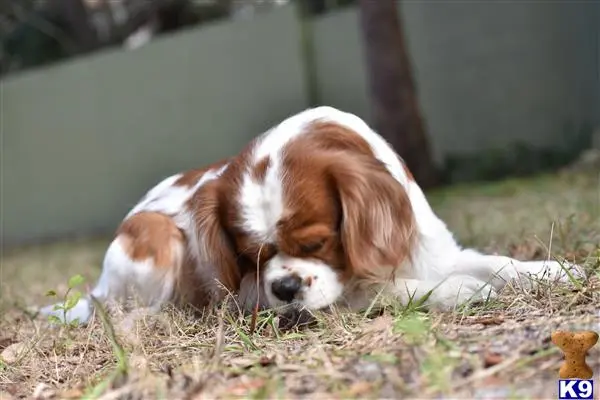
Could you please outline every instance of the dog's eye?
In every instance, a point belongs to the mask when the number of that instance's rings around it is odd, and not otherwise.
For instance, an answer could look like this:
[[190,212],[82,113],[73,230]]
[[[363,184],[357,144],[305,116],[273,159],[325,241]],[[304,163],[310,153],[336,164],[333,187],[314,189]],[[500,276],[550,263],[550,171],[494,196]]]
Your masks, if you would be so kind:
[[313,253],[319,250],[324,246],[325,242],[324,238],[323,240],[317,241],[299,245],[301,251],[304,253]]

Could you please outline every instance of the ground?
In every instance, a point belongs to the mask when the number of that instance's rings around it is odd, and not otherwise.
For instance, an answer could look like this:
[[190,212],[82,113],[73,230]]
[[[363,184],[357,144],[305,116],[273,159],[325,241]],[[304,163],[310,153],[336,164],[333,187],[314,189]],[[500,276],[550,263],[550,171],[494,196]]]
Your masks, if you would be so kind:
[[[54,326],[30,313],[27,307],[53,301],[45,294],[51,290],[64,297],[70,277],[81,273],[86,282],[76,288],[84,290],[98,275],[106,240],[71,242],[17,249],[3,254],[0,311],[0,398],[81,398],[126,399],[149,398],[190,399],[213,398],[406,398],[556,398],[557,374],[563,356],[548,338],[554,329],[600,330],[600,198],[598,174],[562,174],[444,189],[428,194],[432,204],[463,244],[524,259],[565,258],[583,263],[592,278],[563,285],[548,282],[529,292],[509,284],[499,298],[481,305],[462,307],[451,313],[422,312],[414,307],[402,307],[387,298],[365,313],[351,314],[336,311],[317,315],[316,325],[302,329],[279,331],[277,317],[268,313],[258,316],[255,332],[251,332],[250,320],[225,307],[200,315],[168,309],[156,317],[112,315],[105,321],[99,313],[88,327]],[[590,351],[588,362],[600,375],[600,344]]]

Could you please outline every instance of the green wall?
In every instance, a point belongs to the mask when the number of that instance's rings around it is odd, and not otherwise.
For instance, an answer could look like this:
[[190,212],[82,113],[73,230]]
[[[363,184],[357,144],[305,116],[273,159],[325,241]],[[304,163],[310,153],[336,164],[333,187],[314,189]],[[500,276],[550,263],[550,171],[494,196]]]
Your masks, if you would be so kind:
[[135,51],[112,51],[16,76],[2,83],[3,154],[2,169],[3,242],[7,244],[58,237],[65,235],[111,232],[125,214],[148,189],[162,178],[184,169],[196,167],[236,153],[249,140],[273,123],[307,106],[298,41],[297,22],[293,8],[287,7],[252,20],[221,23],[159,39]]
[[[298,24],[294,7],[286,6],[247,21],[229,21],[203,26],[158,39],[135,51],[113,50],[11,77],[2,83],[2,241],[6,244],[113,231],[122,217],[151,186],[168,175],[234,154],[251,138],[278,121],[309,106]],[[518,140],[541,146],[564,146],[565,124],[600,123],[599,40],[600,2],[405,2],[401,9],[415,69],[420,99],[438,162],[449,154],[474,152],[506,145]],[[353,7],[311,20],[319,103],[339,107],[369,119],[369,106],[357,11]]]

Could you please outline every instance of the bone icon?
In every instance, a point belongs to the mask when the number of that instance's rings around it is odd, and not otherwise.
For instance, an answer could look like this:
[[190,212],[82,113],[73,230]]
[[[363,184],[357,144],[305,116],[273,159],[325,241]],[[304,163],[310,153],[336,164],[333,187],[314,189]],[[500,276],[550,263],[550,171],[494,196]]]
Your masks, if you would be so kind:
[[598,333],[591,331],[573,332],[557,331],[552,333],[551,338],[552,342],[561,349],[564,354],[565,358],[564,362],[559,370],[559,375],[560,379],[591,379],[593,375],[592,369],[586,362],[586,357],[587,353],[597,342],[599,338]]

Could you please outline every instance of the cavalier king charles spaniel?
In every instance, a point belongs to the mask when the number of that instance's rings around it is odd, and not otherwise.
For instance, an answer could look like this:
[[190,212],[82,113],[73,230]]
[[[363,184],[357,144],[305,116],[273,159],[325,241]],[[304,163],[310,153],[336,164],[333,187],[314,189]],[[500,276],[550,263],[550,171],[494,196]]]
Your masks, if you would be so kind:
[[[359,310],[368,307],[378,293],[394,297],[405,304],[414,299],[426,299],[424,305],[446,311],[468,301],[484,300],[494,296],[508,281],[516,278],[530,285],[538,279],[566,279],[564,269],[577,267],[552,261],[520,261],[504,256],[483,254],[460,246],[442,220],[437,217],[405,164],[388,143],[357,116],[329,107],[316,107],[291,116],[253,140],[237,155],[204,168],[181,173],[167,178],[150,190],[123,220],[105,254],[101,275],[91,295],[103,304],[116,303],[124,305],[135,296],[136,306],[157,310],[166,303],[187,304],[202,308],[223,300],[230,294],[236,295],[244,310],[251,310],[257,303],[263,308],[306,310],[326,309],[333,305]],[[93,304],[88,295],[67,313],[67,319],[86,323],[92,314]],[[42,309],[42,314],[63,318],[63,314],[49,306]]]

